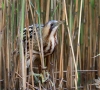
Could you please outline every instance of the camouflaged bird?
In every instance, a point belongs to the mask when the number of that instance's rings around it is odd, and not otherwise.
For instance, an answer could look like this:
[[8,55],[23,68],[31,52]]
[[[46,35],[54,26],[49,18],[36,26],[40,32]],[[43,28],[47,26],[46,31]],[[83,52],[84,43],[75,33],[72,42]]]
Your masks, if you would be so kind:
[[[43,44],[43,48],[44,56],[46,56],[52,54],[52,53],[54,50],[54,49],[58,42],[57,35],[57,30],[59,26],[59,25],[63,23],[63,21],[60,21],[52,20],[48,22],[44,25],[40,25],[40,28],[38,24],[35,24],[35,26],[33,25],[29,26],[29,31],[30,37],[29,37],[32,42],[33,40],[33,53],[32,51],[33,55],[33,62],[38,56],[39,58],[39,49],[37,40],[36,33],[38,35],[38,39],[39,41],[41,37],[40,36],[40,29],[41,27],[42,38]],[[24,46],[26,42],[26,30],[28,29],[24,28],[23,38]],[[27,66],[28,68],[30,64],[30,60],[28,60],[27,62]],[[27,44],[27,47],[29,47],[29,44]],[[35,29],[36,27],[36,31]]]

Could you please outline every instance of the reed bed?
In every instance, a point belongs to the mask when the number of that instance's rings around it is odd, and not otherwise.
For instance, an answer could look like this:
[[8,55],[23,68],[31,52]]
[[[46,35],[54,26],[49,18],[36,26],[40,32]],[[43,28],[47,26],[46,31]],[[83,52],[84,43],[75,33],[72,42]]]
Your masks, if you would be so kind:
[[[100,74],[100,19],[100,0],[0,0],[0,90],[99,90],[97,86],[98,85],[99,86],[100,82],[99,78]],[[26,64],[27,58],[27,49],[28,48],[24,49],[23,44],[23,28],[26,27],[27,29],[27,36],[29,36],[29,33],[28,26],[32,24],[44,24],[50,20],[66,21],[65,22],[65,23],[59,27],[58,33],[58,44],[56,48],[53,53],[45,58],[44,59],[43,48],[43,42],[41,37],[40,42],[40,44],[38,41],[38,45],[40,53],[40,60],[37,60],[37,64],[38,62],[43,68],[47,68],[44,70],[42,70],[42,73],[38,73],[38,68],[36,73],[27,74]],[[33,48],[31,44],[34,43],[29,40],[28,39],[29,44],[29,48],[30,66],[30,72],[34,71],[33,70],[33,67],[35,67],[35,62],[33,65],[32,60],[32,50]],[[41,34],[41,29],[40,31],[40,36]],[[96,85],[97,81],[99,83]],[[38,36],[37,34],[37,38],[38,40]],[[48,76],[48,80],[46,80],[47,78]],[[98,79],[98,81],[94,80]]]

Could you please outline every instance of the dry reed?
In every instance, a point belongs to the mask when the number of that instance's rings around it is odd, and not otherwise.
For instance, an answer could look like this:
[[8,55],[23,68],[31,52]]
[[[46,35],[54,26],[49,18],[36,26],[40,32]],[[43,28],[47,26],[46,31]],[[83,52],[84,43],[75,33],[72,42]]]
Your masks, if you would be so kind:
[[[97,90],[97,89],[94,83],[94,79],[100,77],[100,29],[99,31],[100,25],[100,0],[0,0],[0,90],[4,89],[5,90],[11,90],[28,89],[36,90],[34,89],[45,90],[72,90],[70,89],[77,90]],[[32,73],[34,67],[37,71],[39,71],[36,66],[35,68],[34,62],[32,65],[32,51],[33,47],[32,46],[33,42],[32,42],[26,38],[27,42],[29,42],[29,57],[31,62],[30,67],[31,76],[27,74],[26,66],[27,54],[27,48],[25,48],[25,54],[24,52],[23,41],[22,43],[23,37],[23,28],[26,27],[27,29],[27,36],[30,37],[29,33],[29,29],[28,26],[32,24],[44,24],[50,20],[64,20],[65,22],[60,28],[59,26],[58,35],[58,44],[53,54],[50,55],[45,58],[44,57],[43,50],[42,37],[39,43],[38,36],[36,33],[40,55],[40,62],[38,59],[37,61],[41,66],[44,70],[43,69],[41,73],[35,73],[37,74]],[[51,77],[46,81],[45,81],[47,77]],[[46,66],[48,68],[45,70]],[[41,31],[40,34],[41,36]]]

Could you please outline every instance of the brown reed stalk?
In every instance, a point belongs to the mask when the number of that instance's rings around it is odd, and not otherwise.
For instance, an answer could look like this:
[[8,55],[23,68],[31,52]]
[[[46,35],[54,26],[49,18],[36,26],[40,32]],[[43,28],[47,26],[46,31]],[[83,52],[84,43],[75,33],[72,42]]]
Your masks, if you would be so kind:
[[[79,55],[80,51],[79,53],[80,50],[80,34],[81,30],[80,32],[81,25],[81,21],[82,13],[82,8],[83,0],[81,0],[80,5],[80,9],[79,22],[79,26],[78,35],[77,48],[76,61],[76,65],[78,65],[78,64],[79,59],[78,61],[79,58],[80,53]],[[77,88],[78,78],[75,82],[75,84],[76,90]]]
[[[4,2],[0,1],[0,18],[1,16],[0,25],[0,31],[1,33],[2,23],[2,9],[1,11],[2,7],[2,3]],[[0,34],[0,36],[1,36],[1,35]]]
[[[72,73],[73,68],[74,70],[73,60],[72,62],[73,58],[70,56],[72,56],[72,52],[70,48],[69,55],[68,60],[69,58],[67,69],[68,73],[67,71],[67,78],[69,82],[67,84],[68,89],[71,89],[74,83],[74,82],[71,81],[73,80]],[[71,21],[72,17],[72,0],[70,1],[69,12],[69,23],[70,35],[72,38],[71,34],[72,24],[72,19]],[[69,46],[71,46],[70,43],[70,39],[69,42]],[[68,33],[69,33],[69,32],[68,31]],[[68,36],[68,38],[69,38],[69,37]]]
[[[97,53],[97,49],[98,49],[97,45],[98,41],[98,35],[97,37],[98,31],[98,22],[99,24],[98,20],[98,16],[97,18],[98,14],[96,13],[98,13],[97,9],[98,11],[98,7],[96,6],[95,6],[94,15],[95,19],[94,17],[94,22],[95,24],[93,26],[93,31],[94,29],[93,34],[93,55],[94,57]],[[96,58],[93,58],[93,60],[92,65],[93,63],[92,67],[95,67],[96,63]],[[92,73],[92,78],[95,77],[95,73]],[[99,5],[98,4],[98,1],[95,1],[95,5]]]
[[[64,90],[63,89],[67,90],[74,89],[72,90],[79,88],[85,90],[96,90],[96,89],[93,83],[94,78],[100,76],[100,57],[98,54],[100,53],[100,30],[99,32],[100,24],[100,2],[99,0],[84,0],[84,2],[82,10],[80,8],[82,0],[64,0],[65,2],[64,4],[62,0],[40,0],[40,4],[41,24],[45,22],[47,22],[51,19],[58,20],[65,20],[63,15],[66,14],[66,19],[67,25],[62,26],[64,27],[59,28],[58,35],[58,44],[56,49],[52,55],[51,55],[47,58],[45,58],[45,62],[43,62],[43,64],[47,63],[47,72],[51,75],[49,76],[53,79],[52,82],[54,86],[53,85],[52,87],[50,82],[45,84],[40,82],[38,86],[40,90],[44,89],[48,89],[50,87],[54,88],[53,89],[53,90],[60,89]],[[27,57],[26,59],[27,54],[27,50],[24,52],[26,52],[25,56],[21,53],[23,56],[24,60],[24,67],[22,67],[21,58],[23,57],[19,57],[19,54],[15,53],[16,54],[12,54],[17,47],[18,51],[19,46],[16,44],[21,44],[22,46],[22,42],[17,41],[17,37],[19,37],[19,34],[16,38],[16,35],[20,33],[18,33],[20,26],[18,25],[20,22],[19,18],[23,19],[19,15],[21,7],[21,0],[4,0],[0,1],[0,13],[0,65],[0,89],[8,90],[13,89],[18,89],[23,87],[29,89],[31,88],[34,89],[34,79],[33,79],[29,76],[26,76],[26,68],[25,68]],[[38,9],[37,0],[30,0],[24,5],[26,5],[25,14],[26,15],[25,20],[25,25],[27,28],[27,32],[28,30],[29,32],[28,27],[31,23],[38,23],[38,16],[36,12]],[[79,81],[77,85],[77,80],[76,75],[77,71],[79,76],[80,81]],[[30,45],[30,57],[32,60],[32,48]],[[82,13],[81,17],[81,21],[79,21],[80,11],[79,12],[80,9]],[[33,86],[30,84],[29,79],[33,82]],[[40,47],[39,51],[41,51],[40,43],[38,43],[39,49]],[[80,42],[81,40],[81,42],[80,46],[76,46],[78,45],[76,44]],[[95,1],[94,2],[95,5],[92,5],[91,1]],[[32,65],[31,66],[31,71],[34,66],[35,62],[32,67]],[[98,56],[94,58],[91,57],[96,56],[97,54]],[[76,60],[78,60],[77,65],[75,59]],[[30,78],[26,81],[27,77],[28,77]],[[68,25],[68,22],[72,23]],[[71,46],[71,50],[69,46],[69,44]],[[77,66],[79,70],[76,70]],[[24,75],[20,74],[23,72]],[[58,88],[61,86],[63,88]],[[69,30],[69,25],[70,25],[70,29]],[[76,64],[76,68],[74,65]],[[66,11],[67,8],[67,13]],[[17,17],[17,22],[16,20]],[[81,24],[83,25],[78,25]],[[23,81],[23,86],[22,84]],[[34,74],[33,77],[34,78]]]
[[[57,1],[55,0],[53,0],[54,5],[53,3],[54,7],[53,11],[54,10],[55,10],[57,5]],[[57,16],[55,12],[54,17],[55,20]]]
[[82,8],[83,0],[81,0],[80,7],[80,13],[79,20],[79,24],[78,37],[77,46],[77,50],[76,61],[77,65],[78,64],[78,60],[80,47],[80,34],[81,30],[80,32],[81,25],[81,21],[82,13]]
[[[2,46],[1,48],[2,42],[2,9],[1,11],[2,7],[2,1],[0,1],[0,18],[1,16],[0,23],[0,80],[2,80],[2,57],[1,57],[2,55],[1,52],[2,54],[1,50]],[[0,89],[2,89],[2,85],[1,87],[2,82],[0,82]]]
[[44,21],[43,17],[44,19],[44,0],[40,0],[41,8],[41,21],[42,25]]
[[[77,29],[78,25],[78,0],[76,0],[75,8],[75,12],[74,21],[72,29],[72,35],[71,33],[72,37],[72,41],[76,40],[73,38],[75,37],[76,39],[76,36],[74,36],[75,30]],[[70,72],[70,68],[71,62],[70,63],[67,70],[69,71],[67,72]],[[69,75],[67,74],[68,81],[70,81]],[[68,82],[67,84],[69,87],[70,83],[70,82]],[[71,56],[70,59],[68,60],[71,60]],[[69,52],[68,51],[68,53],[69,53]]]
[[[7,88],[7,84],[6,79],[7,81],[6,73],[7,75],[6,70],[6,64],[5,51],[6,50],[5,47],[6,44],[5,39],[6,35],[5,37],[5,29],[7,28],[4,28],[2,32],[2,46],[3,44],[2,49],[2,54],[3,64],[3,68],[1,68],[5,71],[3,72],[4,78],[3,77],[4,81],[3,83],[4,85],[4,89],[6,90]],[[5,17],[6,19],[5,12],[6,14],[6,9],[5,6],[2,13],[3,13],[2,25],[3,27],[2,28],[6,25],[6,21]],[[6,6],[6,1],[4,0],[3,4]]]
[[[31,74],[33,71],[32,67],[33,69],[32,60],[32,53],[33,47],[32,46],[34,45],[31,45],[31,42],[32,41],[28,40],[29,44],[29,50],[30,62],[30,69],[31,71],[30,70]],[[30,37],[29,30],[28,26],[29,28],[29,22],[28,13],[26,15],[26,17],[25,22],[26,20],[25,24],[27,29],[28,35],[28,37]],[[34,79],[32,74],[31,79],[32,85],[34,88]],[[28,4],[28,0],[26,3],[26,11],[27,13],[28,11],[28,8],[27,7],[29,7]],[[27,53],[27,52],[26,51],[26,53]]]
[[50,4],[50,0],[48,0],[46,6],[46,14],[45,23],[49,21],[49,14]]
[[[75,57],[73,48],[71,36],[68,25],[68,21],[66,9],[66,5],[65,2],[66,4],[65,0],[64,1],[64,10],[66,17],[66,23],[68,31],[69,39],[71,47],[72,54],[73,58],[73,61],[75,69],[75,78],[76,82],[78,78],[77,70],[77,67],[75,61]],[[77,87],[74,88],[77,89]]]
[[[63,67],[64,63],[63,65],[64,59],[63,55],[64,53],[63,54],[64,49],[63,51],[64,47],[64,26],[63,24],[61,29],[62,31],[62,38],[61,42],[62,40],[61,45],[60,58],[60,67],[59,71],[60,69],[59,75],[60,83],[59,84],[59,88],[63,89],[62,84],[63,86],[63,81],[61,84],[61,80],[63,80],[63,69],[64,71]],[[63,10],[62,16],[62,20],[65,20],[65,14]],[[66,7],[62,6],[63,9]],[[64,5],[64,0],[63,3]]]
[[[22,86],[19,87],[22,88],[24,90],[26,89],[26,76],[25,69],[26,65],[25,67],[24,57],[24,53],[23,50],[24,52],[23,41],[23,33],[24,19],[24,14],[25,8],[24,10],[25,6],[25,2],[26,1],[22,0],[21,5],[22,5],[21,9],[20,16],[19,29],[18,27],[19,33],[18,31],[19,35],[19,38],[20,42],[19,42],[20,56],[20,61],[21,67],[20,74],[21,74],[23,79],[22,80]],[[20,25],[21,23],[21,27]]]
[[[92,67],[92,57],[91,59],[92,55],[92,35],[93,37],[92,29],[93,25],[92,24],[93,20],[92,19],[92,11],[91,4],[89,4],[89,18],[90,16],[89,20],[89,24],[90,32],[89,30],[90,36],[90,40],[89,45],[90,43],[89,48],[89,57],[90,63],[89,67]],[[91,75],[88,77],[92,78]]]
[[10,74],[9,76],[10,71],[10,67],[9,66],[10,62],[10,58],[9,55],[10,57],[10,53],[9,50],[10,52],[9,46],[10,48],[9,39],[10,38],[9,35],[10,37],[9,32],[9,27],[10,29],[9,24],[10,20],[9,22],[10,18],[8,17],[10,14],[10,6],[7,1],[7,8],[8,6],[7,11],[8,15],[7,18],[7,22],[8,20],[7,24],[6,37],[7,35],[6,40],[6,65],[7,79],[7,86],[9,90],[10,88],[10,84],[8,83],[10,80]]
[[[2,80],[2,59],[1,56],[3,55],[1,54],[1,45],[0,45],[0,80]],[[2,89],[2,85],[1,84],[2,84],[2,81],[0,81],[0,89]],[[0,37],[0,43],[1,43],[1,37]],[[1,36],[1,35],[0,35]]]
[[[84,17],[85,21],[84,28],[84,37],[83,50],[83,61],[84,59],[83,65],[83,69],[88,69],[88,65],[86,64],[89,63],[88,60],[88,54],[89,56],[88,52],[89,48],[88,47],[88,28],[89,20],[88,13],[89,15],[88,10],[88,0],[85,0],[84,3]],[[88,80],[88,77],[86,77],[86,80]],[[85,65],[86,65],[86,66],[85,67]],[[87,75],[87,74],[86,73],[86,75]],[[86,63],[86,62],[87,62],[87,63]]]
[[[7,74],[6,71],[6,67],[5,62],[6,64],[5,59],[5,52],[3,51],[5,51],[4,47],[5,49],[4,45],[5,47],[4,43],[5,39],[4,38],[3,40],[3,48],[2,46],[3,50],[2,48],[3,52],[2,51],[3,55],[3,64],[4,68],[3,66],[4,74],[4,89],[6,90],[7,89],[7,85],[6,80],[7,80],[6,75]],[[3,33],[3,39],[4,37],[4,35]]]
[[[99,45],[100,47],[99,42],[99,33],[100,33],[99,29],[100,25],[99,26],[100,21],[99,17],[100,13],[99,8],[99,4],[100,2],[99,1],[95,1],[95,6],[96,4],[95,9],[95,46],[94,51],[95,49],[94,54],[96,54],[96,56],[99,52]],[[93,59],[93,63],[94,65],[92,66],[97,66],[98,74],[99,77],[100,68],[99,70],[100,64],[99,66],[100,62],[100,60],[99,62],[100,58],[99,60],[100,57],[98,57]],[[95,73],[93,73],[92,78],[95,77]]]
[[74,34],[75,30],[78,26],[78,0],[76,0],[75,8],[75,12],[74,21],[72,32],[72,37]]
[[[99,7],[98,11],[99,9],[98,13],[99,11],[98,20],[99,18],[98,23],[98,29],[100,28],[100,1],[98,3],[99,5],[98,9]],[[100,78],[100,55],[98,58],[98,75]],[[98,30],[98,34],[99,36],[98,35],[98,40],[99,52],[100,54],[100,30]]]

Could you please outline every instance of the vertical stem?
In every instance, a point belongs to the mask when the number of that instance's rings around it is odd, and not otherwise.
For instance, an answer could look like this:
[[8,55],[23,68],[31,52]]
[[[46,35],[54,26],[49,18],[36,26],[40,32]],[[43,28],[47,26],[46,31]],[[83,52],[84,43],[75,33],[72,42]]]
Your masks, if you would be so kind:
[[[79,55],[80,51],[79,53],[80,49],[80,33],[81,23],[82,11],[82,6],[83,0],[81,0],[80,9],[79,24],[79,28],[78,35],[77,48],[76,63],[77,66],[78,64]],[[78,80],[77,79],[75,85],[77,88],[77,84]]]
[[47,0],[46,14],[45,23],[48,21],[49,21],[49,10],[50,4],[50,0]]
[[22,78],[22,84],[23,90],[27,89],[26,88],[26,84],[25,77],[26,79],[25,74],[25,67],[24,58],[24,54],[23,50],[24,52],[23,45],[23,33],[24,21],[24,17],[25,5],[25,1],[23,0],[22,0],[21,4],[22,2],[21,15],[21,19],[20,17],[21,21],[21,25],[20,38],[20,58],[21,62],[20,60],[21,64],[21,67],[22,71],[21,72],[23,80]]
[[43,25],[44,17],[43,18],[44,15],[43,9],[44,5],[44,0],[40,0],[41,4],[41,22]]
[[[100,27],[100,0],[99,1],[99,17],[98,15],[99,19],[98,22],[99,20],[98,26],[99,24],[98,29],[99,33],[98,34],[99,40],[98,38],[99,42],[99,46],[98,44],[99,48],[99,54],[100,52],[100,29],[99,31]],[[100,55],[99,57],[98,60],[99,58],[98,63],[98,75],[100,78]]]
[[[69,9],[70,7],[69,14],[69,25],[70,35],[72,35],[72,0],[70,0],[70,4]],[[72,53],[70,49],[70,56],[71,62],[70,60],[71,70],[71,87],[75,86],[74,85],[74,83],[73,81],[72,83],[73,79],[72,75],[73,76],[74,65],[73,61],[71,57]],[[71,37],[72,39],[72,36]],[[69,43],[69,45],[70,45],[70,44]]]
[[[89,45],[90,43],[89,53],[89,57],[90,63],[89,67],[92,67],[92,57],[91,59],[92,55],[92,50],[93,52],[92,47],[92,39],[93,31],[92,27],[93,29],[92,22],[93,22],[92,17],[92,10],[91,3],[89,3],[89,23],[90,33],[89,31],[90,35],[90,40]],[[91,73],[89,77],[91,78],[92,74],[91,76]],[[88,1],[91,2],[91,0]]]
[[77,47],[77,51],[76,62],[78,65],[78,58],[80,46],[80,33],[81,23],[82,11],[82,6],[83,0],[81,0],[80,8],[80,12],[79,21],[79,25],[78,38]]
[[[33,68],[32,59],[33,55],[32,57],[33,44],[32,46],[33,43],[30,42],[33,42],[29,40],[31,39],[28,40],[29,44],[29,48],[30,60],[30,68],[31,72],[33,72]],[[28,39],[30,37],[29,28],[28,29],[29,25],[29,22],[28,13],[26,14],[26,17],[25,22],[26,20],[25,24],[27,29],[28,35]],[[34,86],[34,80],[33,75],[31,76],[32,86]],[[27,10],[28,6],[28,1],[26,1],[26,12],[29,12],[28,11],[28,8]],[[33,19],[33,18],[32,17],[32,19]],[[26,48],[27,48],[27,47],[26,46]],[[26,51],[26,53],[27,53],[27,52]]]
[[[2,54],[1,50],[2,40],[2,36],[1,32],[2,28],[2,0],[0,0],[0,19],[1,17],[0,22],[0,81],[2,78],[2,63],[1,52]],[[0,90],[1,90],[1,83],[3,82],[0,82]]]
[[[63,80],[63,65],[64,59],[63,61],[64,57],[63,59],[63,53],[64,49],[63,51],[64,46],[63,42],[64,44],[64,26],[63,24],[61,29],[62,31],[62,39],[61,46],[60,59],[60,69],[59,76],[60,80]],[[63,10],[62,16],[62,20],[65,20],[65,14]],[[63,90],[62,86],[64,84],[63,83],[61,83],[62,85],[60,85]],[[64,10],[64,6],[62,6],[63,8]],[[64,1],[63,2],[64,4]]]
[[[64,6],[65,8],[64,9],[66,17],[66,23],[68,31],[69,39],[71,47],[72,54],[74,66],[75,68],[75,79],[77,82],[78,77],[77,70],[77,66],[75,61],[75,57],[73,48],[71,36],[70,31],[68,25],[68,21],[66,9],[66,4],[65,0],[64,1]],[[74,88],[77,89],[77,87]]]

